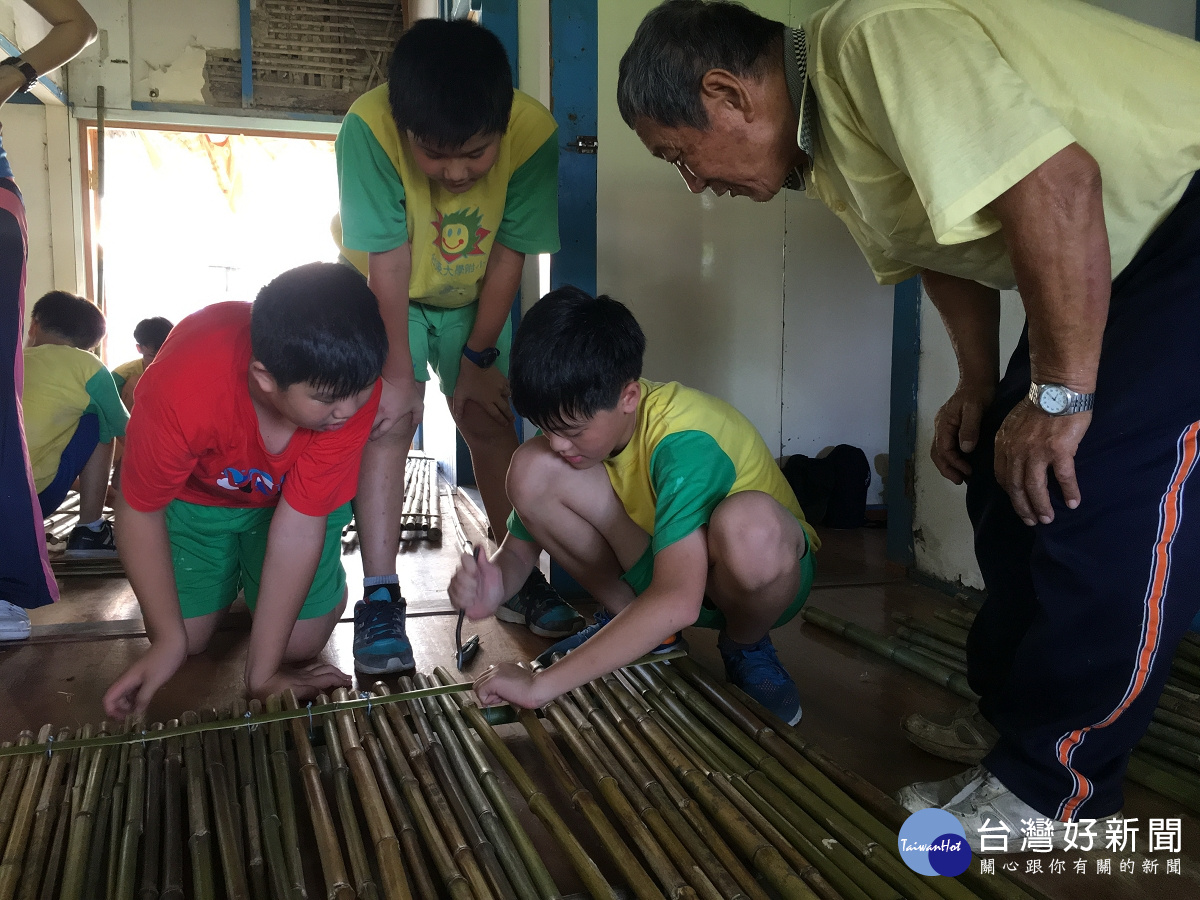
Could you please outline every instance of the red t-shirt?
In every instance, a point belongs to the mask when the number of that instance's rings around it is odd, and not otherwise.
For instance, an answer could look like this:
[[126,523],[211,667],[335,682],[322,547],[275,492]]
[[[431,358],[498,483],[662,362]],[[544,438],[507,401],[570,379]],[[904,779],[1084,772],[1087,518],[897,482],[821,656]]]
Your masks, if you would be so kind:
[[275,506],[281,494],[296,511],[311,516],[324,516],[355,497],[362,451],[375,417],[381,391],[378,382],[367,403],[338,430],[326,432],[298,428],[281,454],[270,454],[264,446],[248,386],[251,304],[242,301],[213,304],[178,323],[137,385],[135,410],[127,427],[122,475],[122,493],[132,508],[145,512],[156,511],[175,499],[206,506],[245,507]]

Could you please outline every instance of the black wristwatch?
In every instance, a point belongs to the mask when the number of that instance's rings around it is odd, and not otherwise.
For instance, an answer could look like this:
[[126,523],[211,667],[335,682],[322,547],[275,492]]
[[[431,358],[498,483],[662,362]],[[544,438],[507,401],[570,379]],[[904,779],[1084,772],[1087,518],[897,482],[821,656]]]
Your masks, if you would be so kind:
[[17,89],[17,93],[28,93],[36,85],[39,76],[33,66],[26,62],[19,56],[11,56],[3,60],[0,60],[0,66],[11,66],[16,68],[25,76],[26,80],[25,84],[21,87]]
[[488,347],[481,351],[474,351],[468,346],[464,346],[463,351],[463,355],[476,366],[481,369],[488,369],[496,362],[500,354],[498,349],[494,347]]

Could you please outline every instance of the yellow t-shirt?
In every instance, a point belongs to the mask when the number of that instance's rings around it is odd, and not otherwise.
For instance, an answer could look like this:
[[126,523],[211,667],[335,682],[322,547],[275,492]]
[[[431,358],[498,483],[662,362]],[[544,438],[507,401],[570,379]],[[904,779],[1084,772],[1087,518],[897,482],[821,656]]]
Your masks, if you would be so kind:
[[136,386],[146,367],[144,359],[140,357],[113,368],[112,374],[123,403],[128,410],[132,410]]
[[897,283],[925,267],[1006,290],[1016,285],[998,221],[987,204],[1061,149],[1077,142],[1098,161],[1103,179],[1103,199],[1114,276],[1121,271],[1177,202],[1200,163],[1200,44],[1075,0],[844,0],[814,14],[805,26],[809,44],[808,75],[817,99],[819,123],[807,193],[822,200],[848,227],[881,283]]

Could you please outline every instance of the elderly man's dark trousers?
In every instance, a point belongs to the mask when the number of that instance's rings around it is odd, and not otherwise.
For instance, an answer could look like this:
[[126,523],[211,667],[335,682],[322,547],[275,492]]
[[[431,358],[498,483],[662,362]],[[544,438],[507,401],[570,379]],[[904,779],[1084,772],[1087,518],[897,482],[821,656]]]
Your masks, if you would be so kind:
[[1095,411],[1074,460],[1082,499],[1077,510],[1068,509],[1051,473],[1052,524],[1023,525],[994,475],[994,438],[1007,413],[1027,394],[1030,383],[1028,334],[1023,334],[986,417],[966,495],[977,555],[988,597],[968,636],[969,683],[981,697],[981,710],[1002,736],[983,763],[1014,793],[1047,817],[1069,820],[1107,816],[1122,808],[1122,784],[1130,752],[1147,728],[1169,672],[1175,649],[1200,606],[1200,176],[1115,282],[1097,381]]

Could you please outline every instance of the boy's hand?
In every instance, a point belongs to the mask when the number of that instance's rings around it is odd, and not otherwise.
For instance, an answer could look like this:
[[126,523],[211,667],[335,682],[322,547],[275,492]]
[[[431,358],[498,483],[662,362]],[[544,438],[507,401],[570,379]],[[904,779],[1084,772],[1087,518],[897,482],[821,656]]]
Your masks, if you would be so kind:
[[103,700],[106,716],[111,719],[121,720],[130,715],[139,715],[145,712],[151,699],[160,687],[175,674],[187,655],[186,642],[178,647],[168,643],[153,643],[149,650],[117,679],[105,694]]
[[423,389],[409,373],[408,377],[394,381],[385,377],[381,379],[382,385],[379,406],[370,436],[373,440],[388,432],[406,417],[410,417],[414,427],[421,422],[423,415]]
[[465,552],[460,557],[460,565],[450,583],[448,591],[451,603],[457,609],[463,610],[472,621],[485,618],[493,614],[495,610],[506,598],[504,594],[503,573],[500,567],[490,560],[482,549],[477,555]]
[[514,663],[492,664],[473,684],[473,689],[483,706],[490,706],[505,702],[525,709],[535,709],[550,701],[554,697],[541,697],[538,693],[537,673]]
[[483,370],[464,357],[461,361],[459,374],[450,403],[452,413],[456,421],[463,415],[468,401],[476,403],[483,411],[500,425],[510,425],[515,418],[509,403],[510,391],[507,378],[494,366]]
[[303,666],[281,666],[279,670],[260,684],[247,684],[249,696],[265,701],[271,694],[283,694],[288,689],[293,690],[298,700],[308,700],[316,698],[320,693],[330,693],[337,688],[351,688],[352,679],[332,664],[318,662]]

